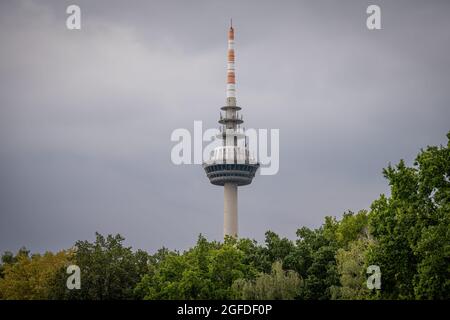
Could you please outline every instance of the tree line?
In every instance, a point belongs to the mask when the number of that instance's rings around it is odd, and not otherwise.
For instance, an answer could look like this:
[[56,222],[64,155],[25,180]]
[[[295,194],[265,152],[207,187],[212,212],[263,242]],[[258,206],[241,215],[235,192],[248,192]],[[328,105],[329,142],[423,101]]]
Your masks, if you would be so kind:
[[[152,254],[123,245],[124,238],[119,235],[104,236],[97,233],[95,242],[77,241],[72,248],[55,253],[32,254],[24,248],[15,253],[7,252],[2,253],[0,268],[0,299],[254,299],[300,299],[304,300],[349,299],[450,299],[450,135],[447,146],[429,146],[418,154],[413,165],[408,167],[402,159],[397,165],[385,167],[383,174],[390,186],[390,195],[381,195],[371,204],[370,209],[357,212],[345,212],[339,220],[334,217],[326,217],[322,225],[315,229],[303,227],[297,230],[295,240],[290,240],[270,231],[266,231],[264,244],[245,238],[226,238],[223,242],[211,241],[200,235],[195,246],[183,252],[162,248]],[[66,267],[75,264],[81,269],[81,290],[69,290],[66,285],[67,276]],[[381,272],[381,289],[369,289],[367,285],[367,266],[377,265]]]

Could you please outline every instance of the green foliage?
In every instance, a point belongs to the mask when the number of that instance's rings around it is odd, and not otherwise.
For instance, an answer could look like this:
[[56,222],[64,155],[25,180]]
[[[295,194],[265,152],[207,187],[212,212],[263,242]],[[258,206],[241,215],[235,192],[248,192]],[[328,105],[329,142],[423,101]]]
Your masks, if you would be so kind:
[[[182,254],[176,253],[172,253],[165,256],[154,270],[153,274],[149,274],[143,277],[141,282],[137,285],[136,292],[143,294],[145,299],[228,299],[232,297],[232,292],[231,285],[236,279],[245,278],[251,278],[256,274],[256,270],[251,266],[244,263],[244,252],[238,248],[236,241],[232,240],[228,240],[221,244],[214,242],[208,242],[201,234],[198,240],[196,246]],[[247,249],[251,250],[251,244],[247,243]]]
[[340,248],[337,252],[336,256],[337,264],[337,270],[340,276],[340,285],[331,288],[332,295],[332,299],[368,299],[371,297],[371,293],[367,287],[366,283],[367,279],[366,268],[367,270],[366,259],[366,255],[368,248],[372,243],[369,239],[365,238],[363,239],[357,240],[350,243],[347,249]]
[[277,261],[272,266],[271,274],[260,273],[255,280],[238,279],[233,283],[232,288],[234,292],[234,296],[236,299],[257,300],[291,300],[298,296],[301,281],[299,275],[294,271],[284,271],[281,262]]
[[[266,246],[263,250],[263,253],[267,256],[270,263],[272,264],[277,261],[281,261],[283,264],[287,263],[286,259],[292,252],[294,248],[294,243],[286,238],[281,238],[273,232],[267,230],[266,235],[266,241],[265,239]],[[266,271],[270,272],[270,269]]]
[[450,140],[447,147],[429,147],[418,155],[413,167],[407,167],[403,160],[395,167],[389,166],[383,172],[391,187],[391,194],[389,198],[382,196],[372,204],[372,209],[369,217],[370,231],[376,239],[376,245],[369,252],[369,263],[379,265],[382,271],[382,289],[380,293],[381,298],[400,299],[450,299],[450,235],[449,231],[450,221]]
[[319,299],[317,300],[329,299],[331,295],[329,290],[331,286],[338,284],[338,277],[336,267],[335,255],[338,248],[335,239],[334,233],[336,228],[336,224],[335,220],[331,218],[327,218],[326,222],[321,228],[314,230],[309,229],[305,227],[297,230],[297,237],[296,246],[287,259],[286,267],[295,271],[303,278],[303,283],[300,289],[299,297],[302,299]]
[[343,216],[336,229],[336,240],[338,243],[339,247],[345,248],[351,243],[357,240],[362,237],[367,237],[368,233],[368,214],[366,210],[362,210],[355,214],[350,211],[343,214]]
[[96,232],[96,239],[94,243],[86,241],[79,241],[75,243],[74,254],[71,263],[80,267],[81,273],[81,290],[69,290],[66,286],[66,266],[60,269],[56,275],[51,287],[50,298],[55,299],[69,299],[92,300],[131,299],[135,298],[134,293],[134,288],[140,280],[142,275],[148,272],[148,257],[147,253],[140,251],[133,253],[130,247],[124,247],[122,243],[124,238],[119,235],[113,236],[109,234],[106,238]]

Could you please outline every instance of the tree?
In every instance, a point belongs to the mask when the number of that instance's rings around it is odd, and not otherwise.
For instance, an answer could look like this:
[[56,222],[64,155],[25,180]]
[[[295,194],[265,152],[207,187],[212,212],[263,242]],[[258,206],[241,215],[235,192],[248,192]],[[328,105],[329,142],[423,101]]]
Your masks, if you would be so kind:
[[303,280],[302,284],[300,288],[299,298],[307,300],[322,300],[331,298],[330,287],[340,284],[336,268],[336,264],[335,255],[338,247],[335,235],[335,231],[337,227],[337,221],[333,218],[327,217],[325,223],[318,229],[312,230],[305,227],[297,230],[297,238],[295,249],[286,257],[284,265],[285,269],[290,269],[296,271]]
[[3,299],[25,300],[46,299],[48,298],[50,287],[50,283],[57,272],[61,267],[67,264],[71,254],[69,251],[61,251],[55,254],[48,252],[42,255],[36,254],[29,256],[29,250],[21,249],[15,257],[9,253],[4,254],[2,258],[3,277],[0,280],[0,298]]
[[350,243],[347,249],[340,248],[337,252],[336,257],[337,265],[337,269],[340,279],[340,286],[336,286],[332,288],[332,299],[342,299],[346,300],[359,299],[370,299],[370,292],[366,285],[367,277],[366,271],[367,267],[366,260],[367,262],[367,257],[366,257],[368,249],[372,242],[369,238],[363,238],[358,240],[357,240]]
[[339,221],[335,230],[335,237],[339,247],[341,248],[345,248],[351,243],[361,238],[365,238],[369,236],[368,231],[368,214],[366,210],[361,210],[356,214],[350,211],[344,213],[342,219]]
[[449,142],[446,147],[429,147],[419,153],[413,167],[407,167],[402,159],[396,167],[390,165],[382,172],[388,180],[391,188],[391,197],[382,196],[372,204],[369,219],[370,231],[376,239],[376,244],[369,252],[369,262],[380,266],[382,274],[382,289],[379,297],[397,299],[450,299],[450,235],[449,231],[450,219],[450,132],[448,133]]
[[176,253],[171,253],[167,255],[155,267],[154,271],[145,275],[137,286],[136,291],[143,295],[145,299],[228,299],[232,297],[232,291],[231,287],[234,281],[241,278],[252,278],[256,273],[255,269],[250,265],[244,263],[244,252],[238,248],[236,240],[228,239],[222,244],[215,242],[208,242],[204,237],[200,235],[198,240],[196,246],[182,254]]
[[299,276],[296,272],[291,270],[287,271],[283,270],[281,261],[277,261],[272,266],[272,270],[270,274],[260,273],[255,280],[237,279],[233,284],[232,289],[234,292],[234,297],[238,299],[255,300],[291,300],[298,296],[301,280]]
[[176,299],[184,299],[184,292],[180,291],[179,284],[183,275],[183,273],[188,267],[185,257],[175,252],[169,252],[158,265],[156,265],[154,270],[143,276],[141,280],[136,287],[135,292],[144,299],[148,300],[159,299],[157,300]]
[[124,238],[119,235],[113,236],[109,234],[106,238],[97,232],[94,244],[87,241],[77,241],[74,248],[74,255],[71,263],[77,265],[81,271],[81,290],[69,290],[66,286],[66,280],[68,276],[65,267],[60,269],[51,286],[50,297],[54,299],[80,299],[93,300],[130,299],[135,298],[134,292],[134,288],[141,278],[148,270],[147,262],[148,258],[147,252],[138,251],[134,254],[130,247],[124,247],[122,243]]
[[[266,245],[265,252],[268,257],[273,267],[273,263],[277,261],[281,261],[282,265],[283,265],[287,257],[292,253],[294,248],[294,244],[289,239],[285,238],[281,238],[273,232],[267,231],[265,234],[266,237],[265,240]],[[270,269],[266,271],[270,273]]]
[[420,228],[421,235],[417,242],[413,247],[414,253],[418,258],[417,274],[414,278],[414,291],[416,298],[425,299],[450,299],[450,293],[450,181],[450,131],[447,135],[448,140],[447,147],[429,147],[418,155],[415,164],[418,169],[418,191],[422,202],[423,212],[420,216],[421,224],[415,228]]

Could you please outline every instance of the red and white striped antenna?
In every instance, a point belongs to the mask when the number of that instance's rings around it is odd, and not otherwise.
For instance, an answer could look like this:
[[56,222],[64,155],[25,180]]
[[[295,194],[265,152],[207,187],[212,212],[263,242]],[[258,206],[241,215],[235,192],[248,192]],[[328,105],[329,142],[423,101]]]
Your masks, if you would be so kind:
[[234,40],[234,30],[232,24],[232,20],[231,18],[230,24],[230,28],[228,32],[228,43],[227,66],[227,98],[236,98],[235,77],[235,63]]

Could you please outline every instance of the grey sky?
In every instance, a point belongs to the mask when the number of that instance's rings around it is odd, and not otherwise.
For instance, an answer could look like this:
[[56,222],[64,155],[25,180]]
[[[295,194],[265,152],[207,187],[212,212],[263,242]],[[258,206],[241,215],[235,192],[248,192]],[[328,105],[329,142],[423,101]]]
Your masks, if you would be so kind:
[[[184,249],[194,244],[199,233],[220,241],[222,234],[223,189],[210,184],[199,165],[174,166],[170,160],[170,133],[177,128],[193,129],[193,120],[204,120],[204,127],[214,127],[225,98],[226,33],[231,16],[236,30],[237,94],[248,128],[280,128],[280,172],[274,176],[257,176],[252,185],[239,190],[239,235],[262,240],[268,228],[292,239],[300,226],[318,227],[326,215],[340,216],[344,211],[368,208],[371,202],[389,189],[380,171],[389,163],[404,158],[411,164],[421,147],[446,143],[445,134],[450,128],[450,1],[268,1],[7,1],[0,2],[0,251],[15,250],[24,245],[34,251],[57,250],[69,247],[78,239],[93,240],[94,232],[124,234],[128,245],[152,251],[162,246]],[[75,2],[82,11],[82,31],[70,31],[65,28],[66,6]],[[368,4],[379,4],[382,10],[382,31],[368,31],[365,25]]]

